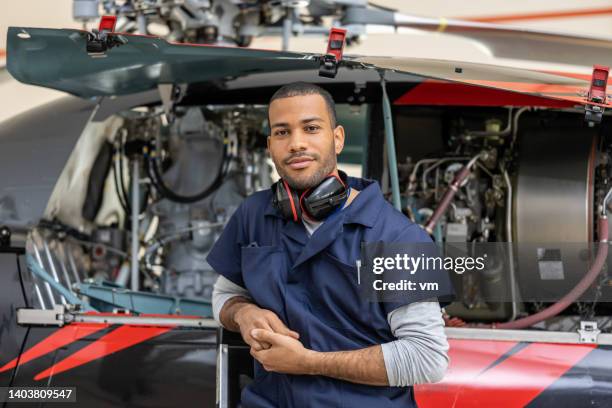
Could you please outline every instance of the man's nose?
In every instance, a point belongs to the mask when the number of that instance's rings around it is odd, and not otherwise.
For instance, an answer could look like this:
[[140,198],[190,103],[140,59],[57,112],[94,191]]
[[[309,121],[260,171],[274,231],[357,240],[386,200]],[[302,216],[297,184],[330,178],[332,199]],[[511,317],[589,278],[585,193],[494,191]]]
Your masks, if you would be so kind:
[[289,143],[289,149],[291,152],[302,151],[307,149],[306,140],[305,136],[301,130],[296,130],[291,133],[291,137]]

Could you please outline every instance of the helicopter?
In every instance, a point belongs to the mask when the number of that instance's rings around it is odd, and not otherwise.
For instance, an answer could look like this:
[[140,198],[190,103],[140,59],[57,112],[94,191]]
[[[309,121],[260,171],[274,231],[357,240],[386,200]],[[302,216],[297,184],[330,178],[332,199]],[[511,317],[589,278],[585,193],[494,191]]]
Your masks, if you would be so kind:
[[[221,331],[211,319],[210,296],[216,275],[204,258],[234,210],[248,194],[270,187],[274,175],[265,151],[266,103],[280,85],[298,80],[317,83],[332,93],[350,141],[339,163],[361,165],[363,176],[377,180],[392,204],[442,243],[512,243],[505,265],[482,276],[456,276],[459,298],[447,308],[451,366],[443,382],[413,387],[418,406],[605,406],[609,392],[611,347],[610,290],[606,261],[612,146],[610,142],[608,71],[603,50],[612,44],[602,39],[582,39],[581,51],[551,54],[567,62],[581,55],[583,63],[601,55],[591,75],[454,61],[346,55],[343,50],[351,31],[332,26],[325,52],[317,54],[219,46],[219,28],[212,44],[187,44],[116,29],[117,18],[103,16],[97,31],[11,27],[8,32],[7,69],[13,77],[24,83],[63,91],[73,95],[5,122],[0,130],[4,179],[0,201],[3,274],[0,378],[2,386],[76,387],[78,403],[88,406],[140,404],[237,406],[241,387],[251,374],[248,350],[233,334]],[[452,22],[447,26],[495,46],[520,33],[505,28]],[[567,46],[577,38],[524,30],[525,43]],[[553,287],[560,293],[573,296],[537,301],[530,294]],[[509,298],[495,302],[486,294],[503,292]],[[392,11],[378,10],[396,23],[403,20]],[[429,21],[422,26],[438,29],[440,22]],[[585,287],[582,294],[572,293],[574,287]],[[458,178],[464,168],[470,170],[466,178]],[[138,13],[130,17],[137,28]]]

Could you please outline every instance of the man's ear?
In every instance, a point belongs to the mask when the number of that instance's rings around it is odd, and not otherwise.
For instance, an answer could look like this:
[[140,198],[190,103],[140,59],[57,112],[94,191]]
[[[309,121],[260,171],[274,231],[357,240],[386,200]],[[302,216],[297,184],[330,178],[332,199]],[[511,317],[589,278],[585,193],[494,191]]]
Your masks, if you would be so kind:
[[344,147],[345,136],[345,132],[343,126],[339,125],[333,130],[334,138],[335,151],[336,155],[337,155],[341,153]]

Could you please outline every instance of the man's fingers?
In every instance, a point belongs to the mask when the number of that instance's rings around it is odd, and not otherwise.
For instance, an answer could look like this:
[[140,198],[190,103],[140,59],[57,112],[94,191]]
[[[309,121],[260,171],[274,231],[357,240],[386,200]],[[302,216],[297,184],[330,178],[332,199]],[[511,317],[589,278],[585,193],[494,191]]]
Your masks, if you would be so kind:
[[277,338],[280,334],[275,333],[271,331],[260,329],[253,329],[250,334],[254,338],[258,341],[263,342],[270,343],[268,344],[273,345],[277,343]]
[[[267,321],[262,324],[262,327],[256,327],[255,330],[259,330],[261,329],[267,332],[274,332],[273,328],[270,325]],[[270,348],[272,344],[270,342],[260,341],[262,340],[258,341],[261,343],[264,349],[266,349]],[[254,330],[251,330],[251,334],[252,332]]]
[[257,341],[254,340],[249,344],[251,348],[257,351],[259,351],[263,350],[269,347],[266,347],[261,343]]
[[265,350],[259,350],[259,351],[252,348],[251,347],[250,352],[251,356],[258,361],[263,364],[264,358],[266,355],[267,351]]
[[250,347],[255,349],[259,351],[260,350],[270,349],[271,345],[269,342],[256,340],[253,336],[249,334],[248,339],[245,339],[245,341]]
[[261,362],[260,352],[261,352],[260,350],[256,350],[253,348],[251,348],[250,351],[251,356],[258,361]]
[[259,351],[260,350],[262,350],[270,348],[271,346],[270,344],[262,341],[259,341],[252,337],[252,335],[248,332],[243,335],[243,339],[250,347],[255,349]]
[[277,333],[295,338],[295,339],[299,339],[299,335],[297,332],[293,331],[286,327],[284,323],[277,317],[275,315],[275,318],[269,320],[269,323],[272,329],[275,333]]
[[261,326],[262,327],[255,327],[258,329],[262,329],[273,332],[275,331],[270,321],[266,320]]

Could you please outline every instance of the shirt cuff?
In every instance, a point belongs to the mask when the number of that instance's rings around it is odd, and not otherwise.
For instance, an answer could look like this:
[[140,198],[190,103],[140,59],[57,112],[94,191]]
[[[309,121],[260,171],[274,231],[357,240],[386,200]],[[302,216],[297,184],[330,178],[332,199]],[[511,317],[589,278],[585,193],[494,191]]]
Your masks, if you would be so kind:
[[222,326],[220,319],[220,312],[227,301],[234,297],[240,296],[251,299],[248,290],[238,285],[221,275],[220,275],[214,285],[212,297],[212,307],[214,320]]
[[397,367],[398,362],[396,358],[397,351],[394,349],[396,348],[394,342],[390,342],[381,344],[381,347],[386,371],[389,385],[392,386],[396,386],[399,384],[399,380],[396,375]]

